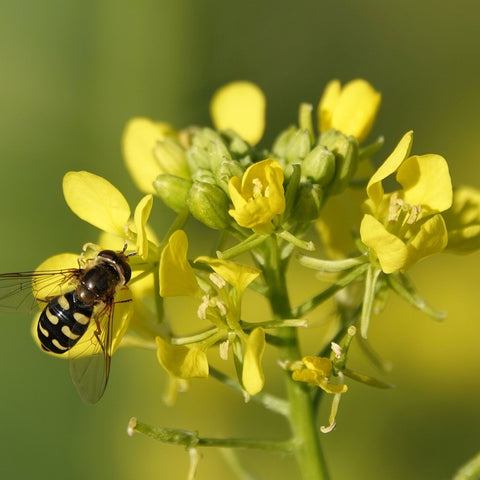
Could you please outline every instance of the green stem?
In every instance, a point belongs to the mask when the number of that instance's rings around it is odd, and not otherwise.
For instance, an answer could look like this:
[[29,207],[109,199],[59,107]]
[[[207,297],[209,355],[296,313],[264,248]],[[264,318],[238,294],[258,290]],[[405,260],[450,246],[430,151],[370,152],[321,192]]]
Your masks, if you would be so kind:
[[[295,447],[295,454],[302,476],[303,480],[325,480],[329,478],[325,461],[319,439],[319,431],[316,425],[311,395],[308,388],[303,384],[292,379],[291,372],[284,371],[284,379],[286,384],[288,400],[290,404],[290,414],[289,419]],[[268,286],[268,297],[274,316],[279,319],[293,317],[288,295],[285,276],[286,268],[286,261],[281,260],[275,237],[271,237],[268,244],[269,248],[264,250],[266,256],[263,270],[265,281]],[[280,360],[284,362],[293,362],[302,358],[296,328],[285,327],[278,329],[278,336],[284,340],[279,346]]]
[[135,433],[141,433],[153,439],[166,444],[184,446],[188,449],[200,447],[244,448],[261,450],[266,451],[276,451],[286,453],[292,453],[292,446],[291,442],[285,441],[272,441],[237,438],[216,438],[200,437],[198,433],[187,430],[159,427],[154,427],[139,421],[133,416],[128,423],[127,433],[131,436]]
[[452,480],[475,480],[480,478],[480,453],[478,453],[458,470]]

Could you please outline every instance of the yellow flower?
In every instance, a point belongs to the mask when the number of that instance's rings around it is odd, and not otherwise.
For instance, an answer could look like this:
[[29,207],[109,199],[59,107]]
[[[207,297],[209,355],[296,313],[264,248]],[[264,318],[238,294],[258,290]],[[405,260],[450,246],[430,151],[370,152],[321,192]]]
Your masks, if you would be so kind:
[[215,127],[218,130],[226,130],[230,129],[234,131],[250,144],[254,145],[258,143],[263,134],[265,126],[265,107],[266,103],[264,95],[260,88],[251,82],[243,81],[238,81],[227,84],[216,91],[211,101],[210,108],[211,117]]
[[133,222],[130,221],[131,211],[127,201],[118,189],[101,177],[85,171],[69,172],[63,178],[63,191],[66,202],[70,208],[78,217],[103,231],[120,237],[123,243],[128,240],[135,243],[137,253],[143,260],[147,258],[149,245],[155,242],[147,227],[147,223],[152,205],[152,195],[147,195],[141,199],[135,210]]
[[[368,199],[364,203],[365,214],[361,222],[360,233],[363,243],[369,247],[373,255],[377,258],[384,273],[391,273],[399,270],[404,271],[422,258],[442,251],[447,243],[447,233],[444,220],[440,214],[452,205],[452,186],[447,164],[444,158],[438,155],[409,156],[413,138],[413,132],[408,132],[401,140],[393,152],[372,176],[367,186]],[[384,193],[382,181],[396,171],[396,180],[404,188],[390,193]]]
[[175,130],[168,124],[159,122],[155,122],[147,118],[137,117],[130,120],[127,124],[124,131],[122,141],[122,149],[126,166],[132,178],[140,190],[145,193],[155,193],[153,186],[154,181],[161,173],[171,173],[164,170],[155,155],[155,149],[159,141],[177,136]]
[[334,384],[330,383],[330,379],[332,376],[333,365],[330,359],[323,357],[307,356],[302,359],[302,367],[298,369],[293,370],[292,375],[293,380],[300,381],[316,385],[328,393],[335,394],[347,392],[348,388],[346,384]]
[[[260,271],[252,267],[225,260],[201,256],[194,261],[208,264],[220,278],[230,285],[221,287],[221,283],[217,280],[218,295],[216,299],[204,298],[206,302],[204,312],[206,318],[210,320],[224,332],[223,336],[226,340],[226,345],[232,344],[233,349],[241,348],[243,353],[242,384],[248,394],[254,395],[262,390],[265,380],[261,363],[266,343],[264,328],[256,327],[248,334],[242,330],[240,325],[241,305],[242,296],[248,285],[258,277]],[[210,311],[213,307],[215,312]]]
[[281,215],[285,209],[285,200],[283,184],[283,171],[279,163],[273,159],[267,159],[250,166],[245,172],[241,180],[237,177],[232,177],[228,186],[234,209],[229,210],[229,214],[233,217],[240,226],[253,229],[256,233],[267,234],[272,232],[274,228],[272,221],[277,215]]
[[381,100],[381,94],[373,89],[369,83],[361,79],[356,79],[349,82],[342,88],[339,80],[332,80],[325,89],[319,103],[317,111],[319,128],[321,133],[331,128],[338,130],[347,135],[354,135],[360,143],[367,137],[373,125]]
[[452,207],[442,214],[446,223],[448,234],[448,244],[445,250],[452,253],[472,253],[480,248],[480,191],[472,187],[465,186],[454,189]]

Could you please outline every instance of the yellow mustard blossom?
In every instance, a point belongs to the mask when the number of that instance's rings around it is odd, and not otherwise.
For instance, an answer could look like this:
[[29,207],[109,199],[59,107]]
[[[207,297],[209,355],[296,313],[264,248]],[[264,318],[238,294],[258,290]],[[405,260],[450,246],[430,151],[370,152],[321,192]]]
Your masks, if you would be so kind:
[[302,359],[302,367],[293,370],[292,375],[293,380],[300,381],[316,385],[326,392],[332,394],[345,393],[348,389],[347,385],[329,383],[333,373],[333,365],[330,359],[323,357],[307,356]]
[[353,135],[361,143],[368,135],[374,123],[381,100],[381,94],[374,89],[368,82],[362,79],[356,79],[349,82],[342,88],[339,80],[333,80],[328,83],[320,100],[317,111],[319,128],[320,132],[324,132],[331,128],[338,130],[347,135]]
[[128,241],[135,243],[137,253],[142,259],[146,259],[148,255],[148,247],[154,244],[154,239],[147,228],[147,224],[153,201],[152,195],[147,195],[142,198],[135,209],[133,223],[130,219],[131,211],[128,203],[120,191],[104,178],[85,171],[69,172],[63,178],[63,191],[66,202],[70,208],[78,217],[105,232],[118,236],[123,242]]
[[264,95],[260,88],[251,82],[243,81],[236,81],[228,84],[217,90],[212,98],[210,105],[210,112],[215,128],[219,130],[226,130],[231,129],[252,145],[257,144],[262,137],[265,127],[265,107],[266,103]]
[[167,138],[175,138],[176,134],[175,130],[168,123],[155,122],[147,118],[137,117],[130,120],[127,124],[124,131],[122,141],[122,150],[126,166],[132,178],[139,189],[145,193],[155,193],[153,186],[154,181],[161,173],[170,173],[165,171],[155,154],[155,150],[159,142]]
[[[452,187],[447,163],[443,157],[433,154],[418,156],[409,156],[413,139],[413,132],[407,132],[393,152],[371,177],[366,189],[368,198],[364,203],[365,214],[361,222],[360,233],[363,242],[378,260],[381,268],[384,273],[406,270],[422,258],[441,251],[447,246],[447,232],[445,223],[440,213],[448,209],[452,203]],[[390,193],[384,193],[382,181],[396,171],[396,180],[404,188]]]
[[194,272],[187,259],[188,241],[187,236],[183,230],[177,230],[171,235],[167,244],[161,254],[159,270],[160,286],[160,296],[164,297],[179,296],[194,296],[199,292],[199,287]]
[[[243,355],[242,382],[244,388],[249,395],[254,395],[262,390],[265,380],[261,363],[265,346],[265,333],[263,327],[256,327],[248,334],[242,330],[240,325],[241,303],[243,293],[250,283],[258,277],[260,271],[252,267],[225,260],[203,256],[198,258],[194,261],[208,264],[220,278],[229,284],[230,288],[223,286],[217,279],[218,295],[216,300],[209,297],[204,297],[204,304],[206,308],[199,310],[204,312],[206,318],[211,319],[216,316],[213,323],[223,329],[227,347],[231,343],[235,351],[235,345],[242,345]],[[209,311],[213,305],[223,305],[224,309],[216,310],[216,315]]]
[[283,184],[284,177],[282,168],[276,160],[270,158],[251,165],[246,171],[241,180],[237,177],[231,177],[228,187],[230,195],[234,208],[229,210],[229,214],[233,217],[239,225],[253,230],[257,233],[264,234],[272,233],[274,226],[271,222],[277,215],[281,215],[285,209],[285,200]]
[[455,189],[453,193],[453,203],[451,208],[442,214],[446,223],[448,234],[448,243],[445,251],[453,253],[468,254],[480,249],[480,190],[467,186],[462,186]]
[[[220,344],[220,356],[225,359],[228,355],[228,350],[232,348],[236,357],[240,357],[242,365],[241,376],[242,385],[249,395],[254,395],[262,389],[265,381],[261,362],[265,346],[265,333],[262,327],[253,328],[249,333],[243,330],[240,320],[242,295],[249,284],[257,278],[260,273],[256,268],[226,260],[202,256],[194,261],[209,265],[215,273],[209,275],[208,284],[202,282],[205,293],[198,311],[199,319],[210,321],[214,327],[205,333],[179,344],[178,340],[170,343],[164,339],[157,339],[157,356],[162,365],[173,377],[185,379],[208,375],[208,363],[206,357],[206,350],[216,344]],[[160,271],[161,279],[164,272],[170,271],[170,275],[176,287],[172,290],[168,287],[162,292],[163,296],[196,294],[198,287],[186,258],[186,245],[179,247],[174,244],[184,242],[186,238],[185,234],[175,232],[170,239],[173,245],[171,252],[162,256]],[[181,260],[173,258],[176,254]]]

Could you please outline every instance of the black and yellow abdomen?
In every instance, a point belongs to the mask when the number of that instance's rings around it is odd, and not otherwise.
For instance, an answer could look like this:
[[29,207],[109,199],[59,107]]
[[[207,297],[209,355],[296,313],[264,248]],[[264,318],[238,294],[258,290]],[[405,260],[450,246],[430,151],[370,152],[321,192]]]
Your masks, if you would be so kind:
[[75,290],[64,295],[59,296],[51,300],[39,317],[37,328],[37,334],[43,349],[50,352],[61,354],[66,352],[75,345],[86,331],[93,313],[93,306],[87,305],[77,300],[75,296]]

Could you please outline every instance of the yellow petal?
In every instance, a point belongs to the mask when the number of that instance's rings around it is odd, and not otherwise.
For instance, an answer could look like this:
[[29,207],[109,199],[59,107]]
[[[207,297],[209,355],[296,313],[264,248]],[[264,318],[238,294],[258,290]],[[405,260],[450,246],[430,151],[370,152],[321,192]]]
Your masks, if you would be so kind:
[[347,135],[354,135],[360,143],[366,138],[372,127],[377,114],[381,99],[381,95],[366,81],[362,79],[356,79],[349,82],[341,89],[338,80],[334,80],[328,84],[319,105],[319,117],[320,129],[322,132],[330,128],[338,130]]
[[223,260],[206,256],[202,256],[195,259],[195,262],[205,263],[211,266],[214,271],[228,283],[236,289],[240,297],[247,286],[258,277],[261,272],[257,269],[252,267],[227,260]]
[[423,258],[440,252],[446,247],[448,240],[448,236],[445,224],[442,215],[436,214],[429,218],[421,224],[419,231],[417,232],[408,245],[408,261],[405,268],[408,268]]
[[373,250],[378,258],[381,268],[384,273],[391,273],[404,268],[407,261],[408,253],[406,245],[396,236],[388,232],[382,224],[371,215],[365,214],[362,220],[360,228],[360,235],[363,243]]
[[265,347],[265,333],[262,327],[256,327],[250,334],[247,341],[247,345],[244,357],[242,376],[242,382],[245,389],[250,395],[254,395],[260,392],[263,388],[265,381],[265,379],[261,363]]
[[195,378],[201,378],[208,377],[209,371],[207,356],[205,352],[196,346],[172,345],[163,340],[161,337],[156,337],[157,349],[157,358],[160,363],[169,373],[175,377],[184,379]]
[[306,356],[301,360],[308,369],[316,371],[322,375],[328,377],[332,374],[332,363],[330,359],[324,357],[310,356]]
[[187,259],[188,241],[186,234],[183,230],[176,230],[170,237],[168,243],[163,250],[161,256],[159,269],[160,279],[160,296],[164,297],[173,296],[192,296],[196,295],[199,289],[194,272]]
[[245,140],[253,145],[257,144],[263,135],[265,124],[265,113],[266,103],[264,95],[260,88],[254,84],[246,81],[238,81],[227,84],[216,91],[211,101],[210,108],[210,112],[213,123],[216,129],[221,130],[232,129]]
[[163,139],[167,136],[175,136],[175,131],[171,126],[165,123],[155,122],[147,118],[138,117],[130,120],[127,124],[124,131],[122,139],[122,149],[126,166],[132,178],[140,190],[145,193],[155,193],[152,185],[157,176],[164,172],[154,155],[154,149],[157,142]]
[[250,228],[259,233],[270,233],[273,228],[270,222],[275,216],[284,212],[285,208],[285,200],[283,184],[283,171],[280,165],[276,160],[269,158],[252,165],[246,170],[242,178],[241,183],[237,177],[233,177],[229,182],[229,192],[234,208],[228,212],[243,227]]
[[410,152],[413,141],[413,132],[409,130],[402,138],[394,150],[381,166],[377,170],[370,179],[367,186],[367,196],[378,206],[382,199],[384,192],[381,181],[396,171],[408,156]]
[[121,236],[125,236],[125,228],[130,216],[130,208],[124,196],[109,182],[101,177],[85,171],[69,172],[63,177],[63,191],[66,202],[72,211],[83,220],[93,225],[101,230]]
[[463,186],[455,189],[453,197],[453,204],[451,208],[442,214],[447,226],[448,236],[448,241],[447,250],[454,253],[472,253],[480,248],[480,191],[472,187]]
[[136,249],[137,253],[142,259],[146,259],[148,255],[148,238],[146,228],[146,224],[148,220],[151,210],[153,201],[152,195],[147,195],[143,197],[136,207],[134,215],[134,222],[137,236],[137,240]]
[[439,155],[431,154],[426,155],[408,157],[398,169],[397,180],[402,186],[404,190],[404,200],[411,205],[420,205],[422,209],[419,218],[434,213],[439,213],[451,207],[453,195],[451,180],[447,163],[444,158]]
[[332,128],[332,118],[334,110],[340,96],[341,88],[341,84],[339,80],[336,79],[329,82],[325,88],[319,103],[317,111],[319,132],[323,132],[331,128]]

